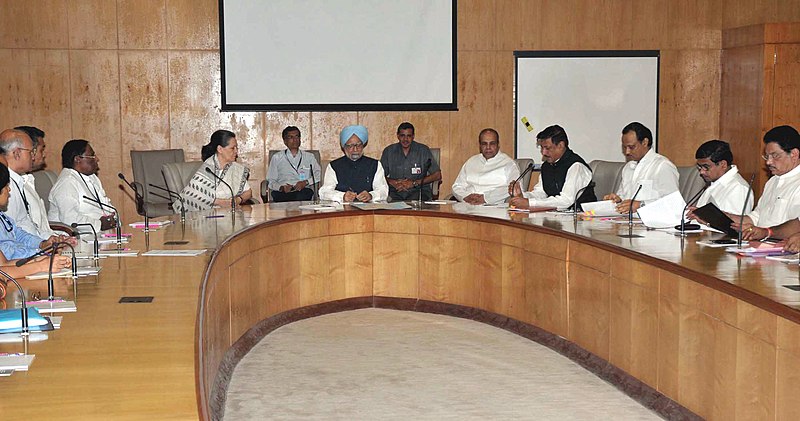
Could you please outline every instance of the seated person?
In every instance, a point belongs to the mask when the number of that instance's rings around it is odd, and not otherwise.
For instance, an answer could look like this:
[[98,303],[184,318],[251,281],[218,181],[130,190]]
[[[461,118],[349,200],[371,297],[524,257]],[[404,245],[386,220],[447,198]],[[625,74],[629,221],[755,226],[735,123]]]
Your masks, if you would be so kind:
[[[421,200],[432,200],[432,192],[431,183],[441,180],[441,171],[428,146],[414,141],[415,137],[415,129],[411,123],[405,122],[400,124],[397,130],[397,136],[398,142],[388,146],[383,151],[381,157],[381,163],[386,173],[386,177],[389,188],[389,197],[393,200],[399,201],[410,200],[419,200],[421,192]],[[425,174],[421,174],[423,170],[427,170]]]
[[523,193],[519,183],[512,183],[509,187],[509,193],[512,197],[510,205],[516,208],[527,209],[534,207],[552,207],[562,209],[566,209],[575,205],[579,207],[581,203],[597,201],[591,184],[592,178],[591,169],[582,158],[570,149],[568,137],[564,129],[557,125],[553,125],[536,134],[536,142],[542,154],[543,163],[541,170],[541,176],[533,191]]
[[368,132],[366,127],[359,125],[352,125],[344,128],[340,134],[340,143],[344,156],[331,162],[325,172],[324,183],[319,192],[321,200],[327,200],[341,203],[358,201],[365,202],[386,200],[388,193],[388,186],[381,163],[377,160],[364,156],[363,151],[368,142]]
[[51,228],[46,213],[46,207],[35,188],[33,176],[28,173],[32,170],[36,151],[36,146],[27,132],[18,129],[6,130],[0,133],[0,151],[5,156],[11,179],[13,190],[9,200],[7,215],[11,217],[19,227],[30,233],[35,235],[42,239],[46,239],[55,234]]
[[695,155],[697,167],[700,175],[706,183],[707,187],[694,206],[690,207],[690,212],[686,215],[691,219],[695,219],[692,211],[707,204],[711,203],[724,212],[739,214],[744,208],[746,212],[752,211],[753,195],[749,195],[748,202],[745,207],[745,199],[748,195],[749,185],[739,174],[737,166],[733,164],[733,156],[728,143],[720,140],[711,140],[702,144],[697,150]]
[[[763,158],[766,162],[767,168],[773,176],[766,182],[763,193],[754,210],[744,217],[741,226],[739,226],[740,216],[737,211],[727,214],[733,221],[732,228],[742,231],[742,238],[748,240],[757,240],[772,237],[774,229],[785,222],[800,218],[800,135],[793,127],[784,125],[773,128],[764,135],[763,140],[765,145]],[[785,226],[780,230],[782,238],[789,237]]]
[[[676,166],[665,157],[652,150],[652,132],[639,122],[632,122],[623,128],[621,141],[627,164],[623,167],[621,183],[616,193],[605,195],[604,200],[614,200],[617,204],[617,211],[621,213],[627,213],[631,207],[634,213],[647,202],[651,202],[679,190],[679,176]],[[631,200],[641,185],[643,186],[632,205]]]
[[48,214],[49,221],[57,221],[68,225],[77,224],[91,224],[95,230],[106,230],[115,227],[115,215],[111,207],[105,205],[113,206],[105,191],[97,174],[99,167],[99,159],[88,141],[80,139],[75,139],[67,142],[62,149],[62,170],[49,195],[50,207]]
[[312,153],[300,150],[301,138],[301,131],[296,126],[287,126],[282,133],[282,137],[287,149],[280,153],[274,154],[270,162],[267,176],[268,188],[274,202],[301,201],[311,200],[315,196],[310,183],[320,181],[320,167],[315,157]]
[[499,141],[499,134],[493,128],[485,128],[479,134],[479,147],[480,153],[469,158],[462,167],[452,187],[452,192],[456,199],[473,205],[502,203],[508,196],[508,185],[520,176],[520,171],[514,160],[500,150]]
[[9,197],[11,193],[9,169],[3,164],[0,164],[0,221],[5,229],[0,230],[0,252],[2,252],[3,260],[8,259],[12,260],[25,258],[35,254],[41,250],[49,247],[55,243],[60,242],[69,241],[72,245],[76,244],[74,239],[69,240],[65,237],[55,235],[43,240],[37,236],[27,232],[22,229],[17,227],[13,219],[5,213],[8,208]]
[[[203,163],[180,193],[183,199],[187,211],[207,210],[216,206],[221,207],[231,207],[231,190],[233,190],[235,204],[241,204],[251,199],[252,193],[248,180],[250,172],[247,167],[237,162],[238,154],[238,144],[234,133],[227,130],[217,130],[211,135],[209,143],[203,146],[201,152]],[[181,211],[181,201],[175,201],[172,206],[176,213]],[[217,177],[223,179],[225,183],[220,182]],[[216,177],[207,171],[212,170]]]

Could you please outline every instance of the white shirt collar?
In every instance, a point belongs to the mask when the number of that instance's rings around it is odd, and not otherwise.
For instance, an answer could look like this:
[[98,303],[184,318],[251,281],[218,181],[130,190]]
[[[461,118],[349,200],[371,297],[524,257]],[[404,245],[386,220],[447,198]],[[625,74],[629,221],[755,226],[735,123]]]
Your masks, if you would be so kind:
[[711,186],[721,184],[725,184],[735,177],[738,173],[738,168],[736,165],[732,165],[728,171],[715,181],[711,182]]
[[776,176],[774,176],[780,178],[778,179],[792,177],[796,175],[800,174],[800,165],[799,165],[794,168],[788,172],[782,175]]

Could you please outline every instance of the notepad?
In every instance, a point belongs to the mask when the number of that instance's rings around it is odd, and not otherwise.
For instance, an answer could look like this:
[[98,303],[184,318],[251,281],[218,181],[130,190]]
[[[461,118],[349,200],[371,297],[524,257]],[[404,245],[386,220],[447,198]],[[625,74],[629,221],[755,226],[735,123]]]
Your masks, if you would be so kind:
[[200,250],[153,250],[143,253],[142,256],[198,256],[203,254],[208,250],[202,249]]
[[78,311],[74,301],[56,300],[53,301],[43,300],[38,301],[33,301],[27,302],[29,309],[29,315],[30,313],[30,309],[35,308],[41,313],[51,313],[74,312]]
[[[77,270],[77,276],[80,277],[92,276],[97,275],[102,268],[98,267],[79,267]],[[67,268],[60,271],[53,273],[53,278],[68,278],[72,276],[72,268]],[[49,278],[48,272],[39,272],[26,276],[25,278],[30,280],[47,279]]]
[[139,252],[138,250],[134,250],[124,249],[120,250],[112,249],[106,250],[100,250],[99,255],[101,257],[134,257],[138,256]]

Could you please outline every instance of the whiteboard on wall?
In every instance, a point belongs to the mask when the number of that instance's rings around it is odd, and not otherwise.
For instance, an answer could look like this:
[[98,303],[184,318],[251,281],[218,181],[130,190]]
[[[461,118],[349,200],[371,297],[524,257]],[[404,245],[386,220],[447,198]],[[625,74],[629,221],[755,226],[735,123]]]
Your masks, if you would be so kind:
[[[541,163],[541,155],[536,146],[536,134],[548,126],[557,124],[563,127],[568,135],[570,148],[589,162],[593,160],[624,161],[620,141],[622,129],[630,122],[639,121],[653,132],[653,144],[657,151],[659,75],[659,51],[516,51],[515,115],[516,158],[533,158],[536,163]],[[532,129],[523,124],[522,118],[527,119]]]
[[397,111],[456,110],[456,0],[219,0],[222,109],[226,111]]

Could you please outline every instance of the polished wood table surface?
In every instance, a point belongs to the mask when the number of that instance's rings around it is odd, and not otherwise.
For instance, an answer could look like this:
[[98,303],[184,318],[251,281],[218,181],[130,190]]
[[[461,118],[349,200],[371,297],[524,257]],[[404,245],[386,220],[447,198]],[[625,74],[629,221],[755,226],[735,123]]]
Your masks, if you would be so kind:
[[[374,224],[429,224],[444,237],[466,235],[501,242],[504,235],[516,236],[522,229],[565,240],[568,265],[593,267],[595,253],[601,261],[607,254],[646,264],[742,301],[749,306],[794,324],[800,322],[800,294],[783,286],[799,284],[799,267],[761,259],[744,258],[695,244],[698,238],[711,238],[709,233],[683,239],[664,232],[632,228],[644,238],[625,239],[616,235],[628,230],[628,226],[601,219],[576,221],[570,215],[510,214],[503,209],[462,205],[432,206],[422,210],[365,212],[357,210],[319,214],[297,209],[296,204],[271,204],[242,208],[234,214],[222,211],[189,214],[184,228],[179,222],[145,235],[139,230],[125,229],[134,234],[128,247],[140,250],[173,248],[210,250],[200,257],[162,257],[106,258],[101,263],[103,268],[98,277],[80,278],[78,288],[78,312],[65,314],[61,329],[50,333],[48,341],[32,343],[29,351],[37,355],[30,371],[0,379],[4,396],[0,403],[0,413],[10,419],[33,417],[57,419],[196,419],[207,416],[203,395],[210,385],[200,387],[204,354],[196,351],[206,338],[197,336],[198,308],[204,298],[204,280],[215,267],[208,267],[213,254],[231,247],[244,247],[234,241],[267,226],[283,230],[269,232],[287,242],[316,236],[310,221],[340,221],[339,232],[368,232],[363,219],[376,217]],[[536,254],[548,255],[552,242],[533,240],[519,246]],[[154,296],[153,303],[118,304],[121,296]],[[472,233],[448,233],[440,221],[456,221],[455,227],[478,230]],[[312,251],[296,248],[297,266],[316,258]],[[384,295],[373,282],[370,265],[368,295]],[[47,291],[42,282],[24,281],[30,290]],[[0,352],[19,352],[20,344],[1,344]],[[72,288],[61,281],[58,293],[71,298]],[[281,271],[278,261],[264,261],[271,271]],[[164,241],[186,240],[189,244],[165,247]],[[603,357],[610,358],[577,338],[576,342]],[[14,293],[10,290],[6,300],[13,303]],[[362,253],[371,254],[372,248],[362,247]],[[206,218],[211,213],[220,214],[221,218]],[[219,320],[233,328],[234,321]],[[231,343],[239,337],[231,334]],[[398,235],[400,242],[409,239]]]

